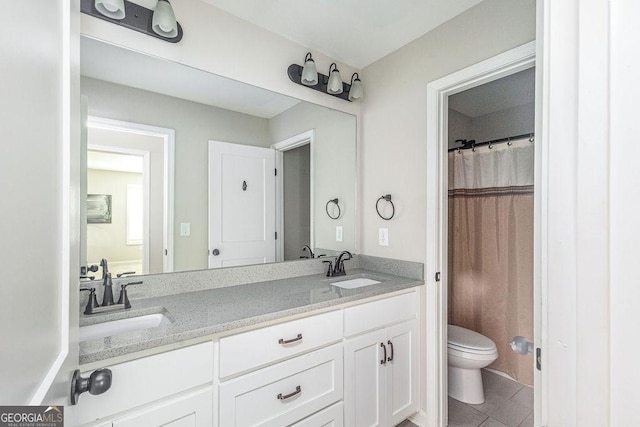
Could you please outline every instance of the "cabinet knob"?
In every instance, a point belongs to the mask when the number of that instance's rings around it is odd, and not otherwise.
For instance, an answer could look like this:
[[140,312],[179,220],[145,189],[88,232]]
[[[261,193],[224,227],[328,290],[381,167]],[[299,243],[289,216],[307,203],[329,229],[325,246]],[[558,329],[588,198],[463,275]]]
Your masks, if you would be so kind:
[[112,373],[110,369],[102,368],[95,371],[87,378],[83,378],[80,373],[80,370],[75,370],[71,382],[71,393],[70,398],[72,405],[76,405],[78,401],[79,395],[87,391],[93,395],[98,395],[104,393],[111,387],[112,379]]
[[213,249],[212,254],[214,256],[218,256],[220,253],[219,249]]

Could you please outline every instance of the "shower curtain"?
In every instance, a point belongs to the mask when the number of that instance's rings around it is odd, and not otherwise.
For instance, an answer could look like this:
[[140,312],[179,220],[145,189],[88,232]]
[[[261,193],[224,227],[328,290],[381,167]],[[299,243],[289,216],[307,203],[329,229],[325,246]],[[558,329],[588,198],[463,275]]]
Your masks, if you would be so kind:
[[449,324],[461,326],[478,332],[492,339],[496,343],[499,358],[489,367],[506,373],[520,382],[529,385],[533,385],[533,355],[521,356],[514,353],[508,343],[517,334],[533,341],[533,180],[534,156],[533,143],[525,139],[508,144],[495,145],[490,150],[487,146],[469,150],[463,150],[449,153],[448,243]]

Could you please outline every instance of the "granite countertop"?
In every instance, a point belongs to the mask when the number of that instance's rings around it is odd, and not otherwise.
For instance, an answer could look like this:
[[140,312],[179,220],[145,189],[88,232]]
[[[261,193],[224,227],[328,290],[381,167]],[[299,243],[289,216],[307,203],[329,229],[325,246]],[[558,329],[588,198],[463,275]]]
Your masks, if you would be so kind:
[[[325,308],[422,285],[424,281],[362,269],[354,269],[346,276],[329,278],[321,274],[276,280],[142,299],[131,300],[132,308],[128,310],[80,317],[80,326],[157,313],[164,313],[172,323],[145,330],[130,332],[103,338],[80,342],[80,365],[97,362],[160,347],[175,345],[183,342],[206,338],[214,335]],[[330,283],[358,277],[377,279],[380,283],[353,289],[342,289]]]

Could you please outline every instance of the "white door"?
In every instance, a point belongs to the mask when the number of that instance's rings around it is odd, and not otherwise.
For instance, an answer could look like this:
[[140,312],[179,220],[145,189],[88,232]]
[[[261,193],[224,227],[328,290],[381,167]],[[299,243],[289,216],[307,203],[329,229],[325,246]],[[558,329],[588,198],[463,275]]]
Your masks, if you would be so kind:
[[275,220],[275,150],[209,140],[209,268],[214,268],[274,262],[276,253]]
[[[0,356],[0,401],[4,405],[68,405],[71,372],[78,362],[77,332],[79,257],[79,185],[80,103],[77,49],[73,48],[79,43],[79,7],[75,2],[61,1],[22,0],[11,4],[10,11],[0,17],[0,37],[4,40],[15,40],[14,48],[2,48],[2,94],[0,98],[1,124],[4,141],[0,149],[0,196],[3,208],[0,224],[0,262],[5,293],[12,295],[0,304],[0,335],[3,341]],[[35,266],[43,274],[32,274]]]

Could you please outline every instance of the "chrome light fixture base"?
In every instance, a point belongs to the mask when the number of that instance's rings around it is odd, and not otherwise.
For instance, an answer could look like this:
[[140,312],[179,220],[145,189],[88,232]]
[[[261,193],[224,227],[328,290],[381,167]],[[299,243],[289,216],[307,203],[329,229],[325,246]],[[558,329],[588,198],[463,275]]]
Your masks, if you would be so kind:
[[128,1],[124,0],[125,10],[125,17],[119,20],[110,18],[99,12],[95,7],[95,0],[81,0],[81,12],[86,14],[145,34],[171,43],[177,43],[183,38],[183,31],[181,25],[177,22],[177,36],[172,38],[165,37],[153,31],[152,24],[154,11]]

